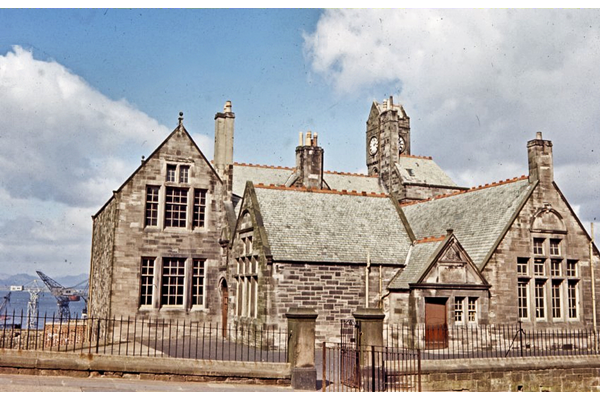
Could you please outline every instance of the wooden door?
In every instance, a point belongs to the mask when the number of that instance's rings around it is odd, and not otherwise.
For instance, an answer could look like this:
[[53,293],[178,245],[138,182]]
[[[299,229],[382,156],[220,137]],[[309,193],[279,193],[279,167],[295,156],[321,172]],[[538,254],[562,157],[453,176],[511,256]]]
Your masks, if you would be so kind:
[[425,298],[425,343],[427,348],[431,349],[442,348],[446,348],[448,344],[447,313],[446,302],[447,304],[447,298]]

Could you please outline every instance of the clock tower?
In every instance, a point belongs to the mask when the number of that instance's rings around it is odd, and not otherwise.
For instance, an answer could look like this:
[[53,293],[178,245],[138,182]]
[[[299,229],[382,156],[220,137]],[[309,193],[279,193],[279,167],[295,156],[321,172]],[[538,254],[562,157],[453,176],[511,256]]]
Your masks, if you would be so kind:
[[395,186],[401,182],[395,165],[399,163],[400,155],[410,155],[410,120],[401,104],[393,104],[393,97],[390,96],[388,100],[384,100],[381,104],[373,102],[366,126],[366,161],[369,175],[373,176],[378,175],[382,184],[390,191]]

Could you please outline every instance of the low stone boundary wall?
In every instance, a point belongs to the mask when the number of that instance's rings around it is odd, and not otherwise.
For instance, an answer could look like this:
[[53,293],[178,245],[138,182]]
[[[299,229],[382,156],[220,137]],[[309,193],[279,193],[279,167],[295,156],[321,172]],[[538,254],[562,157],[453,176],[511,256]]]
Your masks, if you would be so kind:
[[[0,350],[0,373],[43,375],[59,375],[83,377],[105,376],[144,379],[182,381],[229,381],[268,384],[290,384],[291,370],[289,363],[267,363],[211,361],[148,357],[127,357],[119,356],[9,350]],[[600,356],[563,356],[559,357],[545,357],[438,360],[422,360],[421,369],[422,391],[450,391],[505,392],[519,391],[530,392],[548,391],[553,392],[600,392]]]
[[422,391],[455,391],[500,392],[518,391],[531,392],[587,392],[591,391],[600,392],[600,356],[563,356],[559,357],[547,357],[468,359],[442,360],[422,360]]
[[166,380],[211,381],[233,381],[254,382],[264,384],[289,384],[291,376],[290,364],[286,363],[234,362],[230,361],[198,360],[149,357],[131,357],[89,354],[8,350],[0,350],[0,373],[54,375],[76,376],[80,377],[91,376],[122,376]]

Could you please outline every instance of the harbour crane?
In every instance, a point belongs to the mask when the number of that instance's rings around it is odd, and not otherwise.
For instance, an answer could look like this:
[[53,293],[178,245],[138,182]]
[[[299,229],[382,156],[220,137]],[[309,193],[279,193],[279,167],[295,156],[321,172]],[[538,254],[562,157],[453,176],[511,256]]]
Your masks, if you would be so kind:
[[7,319],[6,310],[7,307],[10,302],[11,292],[8,292],[3,298],[2,304],[1,302],[0,305],[0,320],[4,320]]
[[27,313],[28,317],[28,329],[38,329],[38,320],[39,318],[38,313],[39,295],[42,290],[38,285],[35,279],[30,286],[23,289],[29,293],[28,309]]
[[[39,287],[36,280],[33,280],[32,282],[26,285],[15,285],[11,286],[11,290],[18,292],[24,291],[29,293],[29,298],[27,312],[27,325],[29,329],[37,329],[39,294],[42,292],[43,288]],[[11,292],[9,292],[8,294],[9,300]]]
[[84,289],[67,288],[62,285],[42,272],[40,271],[35,271],[48,288],[51,294],[57,299],[58,311],[58,315],[60,319],[70,319],[70,314],[69,303],[72,301],[79,301],[83,298],[87,306],[87,295]]

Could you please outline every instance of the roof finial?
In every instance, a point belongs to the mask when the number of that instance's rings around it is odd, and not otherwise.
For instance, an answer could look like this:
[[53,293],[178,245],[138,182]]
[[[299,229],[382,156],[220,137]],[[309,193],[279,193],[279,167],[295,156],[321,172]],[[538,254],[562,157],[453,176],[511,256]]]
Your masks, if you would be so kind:
[[183,117],[183,112],[180,111],[179,114],[179,119],[178,117],[179,125],[180,126],[182,125]]

